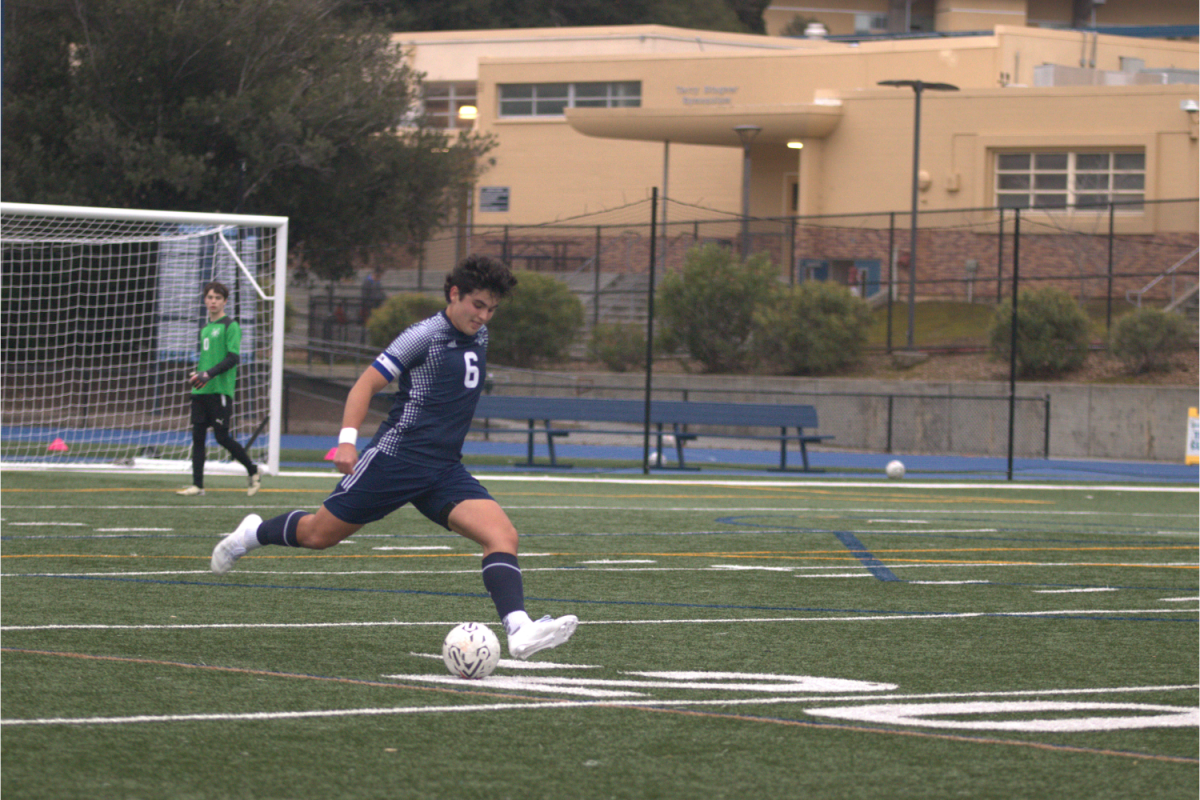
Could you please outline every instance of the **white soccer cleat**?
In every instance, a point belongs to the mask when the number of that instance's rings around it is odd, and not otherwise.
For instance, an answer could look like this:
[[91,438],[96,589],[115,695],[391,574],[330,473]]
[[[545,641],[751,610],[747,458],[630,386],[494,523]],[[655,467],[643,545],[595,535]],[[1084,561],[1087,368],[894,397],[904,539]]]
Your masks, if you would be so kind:
[[557,647],[570,639],[578,624],[578,618],[572,614],[557,618],[552,618],[547,615],[538,620],[526,624],[508,637],[508,649],[511,656],[524,660],[542,650]]
[[177,495],[186,496],[202,496],[206,493],[204,489],[194,485],[191,485],[176,492]]
[[247,485],[248,485],[247,494],[249,496],[253,496],[258,492],[261,487],[261,471],[257,471],[252,475],[248,476]]
[[233,567],[235,562],[247,552],[243,542],[243,537],[248,530],[255,530],[263,521],[261,517],[255,514],[251,514],[244,518],[235,531],[224,537],[213,550],[210,566],[212,572],[217,575],[223,575],[229,572]]

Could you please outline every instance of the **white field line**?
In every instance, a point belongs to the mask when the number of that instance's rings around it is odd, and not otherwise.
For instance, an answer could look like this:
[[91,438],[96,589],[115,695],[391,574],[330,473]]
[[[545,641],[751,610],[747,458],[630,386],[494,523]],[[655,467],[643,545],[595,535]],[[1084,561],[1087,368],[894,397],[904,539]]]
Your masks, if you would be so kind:
[[[581,620],[579,625],[641,625],[744,624],[815,622],[920,621],[991,618],[1035,618],[1053,616],[1143,615],[1154,614],[1195,614],[1193,609],[1154,609],[1071,609],[1017,612],[994,611],[984,612],[918,612],[902,614],[784,617],[651,619],[639,620]],[[417,622],[392,620],[372,622],[284,623],[139,624],[54,624],[19,626],[0,626],[0,632],[11,633],[15,632],[61,630],[164,630],[349,628],[360,627],[401,627],[456,626],[458,621]]]
[[[685,512],[721,512],[726,514],[755,512],[845,514],[876,514],[969,515],[996,516],[1001,515],[1130,518],[1155,517],[1194,519],[1196,514],[1156,512],[1082,511],[1023,509],[922,509],[870,508],[771,506],[739,506],[731,504],[719,506],[678,506],[670,507],[614,504],[608,505],[558,505],[524,504],[505,499],[504,507],[510,510],[596,511],[624,511],[678,513]],[[164,504],[146,505],[71,505],[55,504],[10,506],[14,508],[36,510],[150,510],[179,511],[181,506]],[[221,503],[203,504],[188,504],[187,510],[207,509],[218,510],[295,510],[299,504],[273,504],[259,503],[242,505]],[[392,513],[420,514],[416,510],[406,506]],[[891,520],[894,524],[905,522],[916,523],[909,520]]]
[[[707,479],[683,478],[626,478],[591,474],[583,476],[548,475],[514,475],[503,473],[488,473],[485,468],[472,473],[480,480],[537,483],[551,483],[635,485],[770,487],[816,487],[825,488],[842,487],[886,489],[890,491],[910,489],[970,489],[1073,491],[1102,491],[1192,493],[1200,492],[1200,486],[1161,486],[1133,484],[1063,484],[1024,482],[939,482],[893,481],[884,477],[871,480],[845,480],[833,477],[784,480],[756,480],[743,478]],[[83,473],[111,474],[121,469],[93,466],[74,468],[61,465],[15,464],[4,462],[0,466],[4,471],[46,471],[52,469]],[[332,471],[282,471],[274,478],[316,478],[328,482],[340,476]],[[130,476],[139,476],[138,472],[130,470],[123,473]],[[186,463],[176,471],[186,472]]]
[[1088,588],[1059,589],[1049,590],[1032,590],[1033,593],[1052,594],[1083,593],[1102,592],[1111,592],[1118,591],[1118,589],[1109,587],[1092,587]]
[[[0,719],[1,726],[131,724],[165,722],[249,721],[288,719],[393,715],[407,714],[485,712],[509,710],[599,707],[603,708],[647,706],[656,707],[697,707],[790,704],[807,704],[819,702],[859,702],[869,699],[885,699],[890,702],[926,699],[959,699],[963,698],[1060,696],[1183,691],[1195,691],[1200,685],[1180,685],[1091,689],[1039,690],[1019,692],[935,693],[906,695],[861,693],[847,696],[819,696],[815,695],[704,700],[547,700],[532,698],[524,702],[445,706],[395,707],[278,712],[254,712],[234,714],[150,715],[115,717]],[[480,688],[486,688],[486,680],[480,682]]]
[[[849,565],[805,566],[753,566],[741,564],[729,565],[718,564],[702,567],[618,567],[610,565],[589,566],[588,572],[778,572],[783,573],[846,570]],[[238,569],[233,577],[254,575],[279,577],[310,576],[368,576],[443,575],[478,574],[478,568],[452,570],[353,570],[335,571],[313,570],[262,570]],[[197,576],[212,575],[209,569],[191,570],[127,571],[51,573],[2,572],[0,578],[41,577],[56,578],[99,577]],[[956,569],[963,568],[1008,569],[1040,567],[1093,567],[1091,563],[1068,562],[1030,563],[1019,562],[943,563],[934,562],[926,564],[888,564],[889,570],[920,569]],[[1138,568],[1177,567],[1196,567],[1198,562],[1122,562],[1121,567]],[[522,567],[522,573],[580,571],[578,567]],[[845,573],[845,577],[871,576],[869,572]],[[797,577],[840,577],[840,574],[822,574]],[[905,581],[915,585],[940,583],[936,581]],[[522,557],[530,557],[535,554],[522,554]],[[577,562],[591,565],[596,562]]]
[[[785,573],[802,572],[845,571],[849,565],[803,566],[764,566],[715,564],[702,567],[617,567],[610,563],[581,561],[576,563],[589,564],[587,572],[776,572]],[[478,574],[478,568],[450,570],[348,570],[336,571],[314,570],[265,570],[237,569],[233,577],[254,575],[279,577],[310,576],[368,576],[443,575]],[[42,572],[0,572],[0,578],[41,577],[53,578],[98,577],[199,576],[211,575],[210,569],[192,570],[124,571],[54,573]],[[956,569],[963,568],[1008,569],[1039,567],[1093,567],[1093,563],[1065,562],[1035,563],[1014,562],[946,563],[927,563],[888,564],[890,570],[919,569]],[[1122,562],[1120,566],[1132,568],[1196,567],[1198,562]],[[523,567],[522,573],[580,571],[576,566],[552,567]],[[810,575],[797,577],[856,577],[871,576],[868,571],[854,573]],[[940,583],[936,581],[905,581],[915,585]],[[531,557],[537,554],[522,554],[522,557]],[[477,554],[460,554],[466,556]]]

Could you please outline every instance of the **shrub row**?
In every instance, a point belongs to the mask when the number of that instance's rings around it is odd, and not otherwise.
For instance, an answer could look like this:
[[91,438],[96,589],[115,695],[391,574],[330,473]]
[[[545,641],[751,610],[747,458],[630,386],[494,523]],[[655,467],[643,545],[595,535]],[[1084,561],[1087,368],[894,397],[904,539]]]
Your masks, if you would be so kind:
[[[867,303],[839,283],[811,281],[788,287],[777,281],[777,270],[764,253],[741,262],[728,248],[711,244],[691,249],[680,272],[667,274],[658,288],[657,353],[681,353],[707,373],[763,372],[796,375],[835,374],[859,361],[865,349],[871,316]],[[584,324],[584,306],[563,282],[537,272],[517,271],[518,285],[490,327],[489,361],[523,368],[565,359]],[[1070,295],[1058,288],[1048,287],[1020,293],[1017,305],[1017,372],[1023,378],[1055,377],[1076,369],[1085,362],[1093,336],[1089,318]],[[1109,350],[1134,374],[1168,368],[1173,354],[1190,346],[1188,324],[1182,317],[1146,307],[1121,317],[1113,327]],[[647,353],[644,327],[631,324],[601,324],[594,327],[588,346],[589,356],[616,371],[642,368]],[[383,348],[403,329],[445,307],[440,298],[417,294],[395,295],[372,313],[367,326],[372,345]],[[1008,361],[1012,338],[1012,303],[1007,299],[996,311],[989,334],[990,351],[996,358]]]

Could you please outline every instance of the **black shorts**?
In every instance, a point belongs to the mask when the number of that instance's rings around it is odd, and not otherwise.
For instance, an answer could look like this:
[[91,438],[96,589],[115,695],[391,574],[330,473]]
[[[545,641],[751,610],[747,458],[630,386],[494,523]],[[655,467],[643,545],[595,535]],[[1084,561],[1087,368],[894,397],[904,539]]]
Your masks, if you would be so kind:
[[229,427],[232,409],[232,398],[226,395],[218,393],[192,394],[191,399],[191,421],[192,425],[204,424],[210,426],[220,425],[225,428]]

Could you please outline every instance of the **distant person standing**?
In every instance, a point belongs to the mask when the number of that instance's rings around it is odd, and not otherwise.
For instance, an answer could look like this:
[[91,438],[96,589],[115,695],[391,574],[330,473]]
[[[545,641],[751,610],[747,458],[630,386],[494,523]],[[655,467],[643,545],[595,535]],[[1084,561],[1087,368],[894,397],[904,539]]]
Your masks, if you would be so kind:
[[201,331],[199,356],[196,368],[187,378],[191,385],[192,461],[193,484],[176,492],[185,496],[203,495],[207,432],[211,426],[217,442],[248,470],[248,496],[254,496],[262,485],[259,470],[244,449],[229,432],[240,352],[241,333],[239,323],[224,314],[229,292],[228,288],[215,280],[205,285],[203,298],[208,314],[208,321]]
[[364,279],[362,285],[361,308],[361,322],[365,324],[373,310],[383,304],[387,298],[382,282],[383,270],[375,267]]

